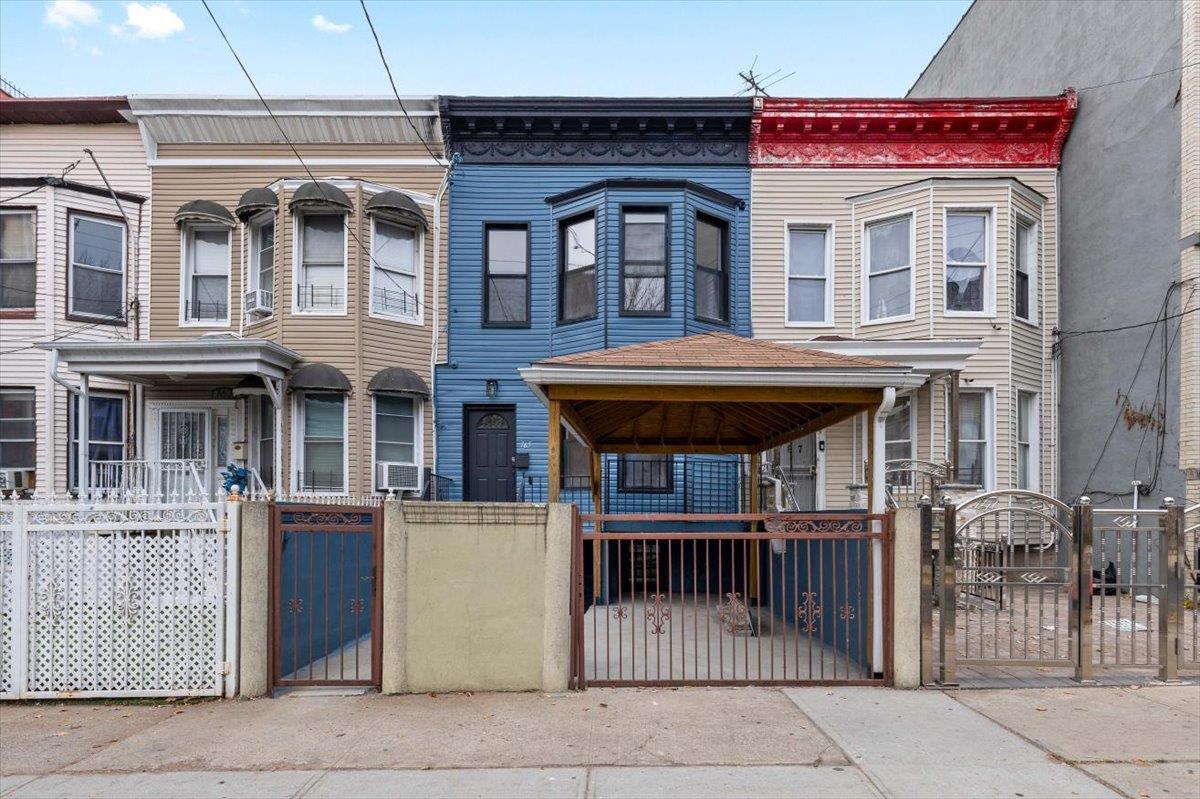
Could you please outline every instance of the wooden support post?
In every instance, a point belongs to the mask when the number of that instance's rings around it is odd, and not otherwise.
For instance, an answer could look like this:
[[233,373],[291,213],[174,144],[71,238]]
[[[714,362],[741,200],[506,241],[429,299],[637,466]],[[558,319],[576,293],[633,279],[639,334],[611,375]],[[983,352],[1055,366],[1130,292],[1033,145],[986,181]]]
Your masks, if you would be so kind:
[[563,431],[561,420],[561,401],[552,399],[549,403],[548,422],[548,501],[554,503],[559,501],[561,477],[561,447]]
[[[748,495],[749,513],[760,513],[760,471],[761,453],[754,452],[749,455]],[[755,540],[752,544],[750,563],[750,580],[749,593],[756,605],[761,606],[760,587],[760,551],[762,543]],[[752,532],[757,532],[757,522],[752,522],[750,526]]]
[[957,469],[959,454],[960,426],[959,408],[960,392],[960,375],[959,371],[952,371],[950,378],[949,405],[948,411],[949,419],[948,424],[950,436],[947,459],[949,466],[949,482],[954,483],[959,482]]

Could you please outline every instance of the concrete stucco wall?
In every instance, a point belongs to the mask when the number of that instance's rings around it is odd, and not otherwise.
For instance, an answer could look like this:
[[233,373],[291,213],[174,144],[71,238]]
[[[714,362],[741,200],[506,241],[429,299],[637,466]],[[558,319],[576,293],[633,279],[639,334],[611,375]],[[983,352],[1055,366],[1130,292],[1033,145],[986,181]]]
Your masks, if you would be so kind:
[[896,510],[893,555],[893,679],[896,688],[918,688],[921,680],[921,637],[920,622],[921,600],[921,540],[920,509],[916,507],[904,507]]
[[243,502],[241,506],[239,641],[239,694],[244,697],[256,697],[266,695],[269,686],[268,663],[269,636],[268,629],[268,618],[270,603],[269,564],[270,520],[270,504],[263,502]]
[[[1097,0],[977,0],[910,91],[911,97],[1057,94],[1068,86],[1080,87],[1079,111],[1065,148],[1061,174],[1061,224],[1060,241],[1061,329],[1071,332],[1146,322],[1157,318],[1171,282],[1179,278],[1180,140],[1181,18],[1178,0],[1126,3]],[[1178,461],[1180,410],[1178,340],[1168,349],[1165,398],[1158,393],[1163,349],[1160,327],[1074,337],[1064,343],[1060,363],[1060,495],[1069,500],[1086,490],[1098,504],[1129,504],[1129,496],[1112,499],[1109,494],[1129,492],[1132,478],[1150,482],[1157,448],[1154,434],[1117,420],[1117,392],[1128,392],[1134,407],[1165,401],[1167,431],[1158,485],[1143,505],[1157,505],[1163,496],[1182,496],[1184,480]],[[1097,88],[1086,87],[1163,72],[1169,74]],[[1171,313],[1179,311],[1180,293],[1172,295]]]
[[566,690],[569,679],[569,604],[571,527],[569,506],[465,503],[389,503],[385,511],[384,638],[384,692]]

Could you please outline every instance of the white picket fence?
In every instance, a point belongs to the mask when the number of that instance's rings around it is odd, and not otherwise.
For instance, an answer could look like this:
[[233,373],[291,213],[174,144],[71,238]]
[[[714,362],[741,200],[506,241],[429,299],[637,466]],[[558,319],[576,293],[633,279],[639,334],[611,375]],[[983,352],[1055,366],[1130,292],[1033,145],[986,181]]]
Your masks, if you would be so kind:
[[0,699],[233,695],[236,690],[237,503],[61,502],[45,503],[34,500],[0,502]]

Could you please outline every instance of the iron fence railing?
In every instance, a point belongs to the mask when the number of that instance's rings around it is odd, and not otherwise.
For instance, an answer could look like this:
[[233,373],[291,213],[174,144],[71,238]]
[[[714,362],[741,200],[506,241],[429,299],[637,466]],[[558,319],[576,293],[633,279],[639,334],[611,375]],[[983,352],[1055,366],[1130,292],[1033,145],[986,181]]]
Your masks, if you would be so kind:
[[226,301],[211,301],[189,300],[184,303],[184,316],[187,321],[226,321],[229,317],[229,307]]
[[417,296],[401,289],[377,287],[372,292],[371,307],[373,312],[395,316],[416,317],[419,309]]

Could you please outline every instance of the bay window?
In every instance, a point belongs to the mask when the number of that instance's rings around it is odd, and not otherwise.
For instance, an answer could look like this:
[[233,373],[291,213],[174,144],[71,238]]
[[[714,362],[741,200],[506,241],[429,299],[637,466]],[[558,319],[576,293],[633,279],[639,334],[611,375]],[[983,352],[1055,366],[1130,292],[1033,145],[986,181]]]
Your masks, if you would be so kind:
[[297,469],[299,490],[303,492],[344,492],[346,488],[346,455],[345,394],[330,392],[304,392],[299,399],[300,430]]
[[832,266],[831,229],[826,226],[805,226],[793,226],[787,229],[787,323],[798,325],[820,325],[832,323],[831,293],[831,278]]
[[123,322],[125,301],[126,229],[122,222],[99,217],[68,213],[68,228],[69,239],[68,246],[68,315],[72,317]]
[[912,271],[913,267],[913,215],[902,216],[866,224],[864,240],[866,271],[865,279],[867,315],[868,321],[878,321],[910,315],[913,311],[912,301],[913,283]]
[[988,491],[992,485],[991,453],[992,415],[992,401],[990,391],[986,389],[963,389],[959,397],[959,444],[957,456],[955,482],[979,486]]
[[414,228],[373,217],[372,243],[371,313],[413,322],[421,318],[419,304],[420,291],[419,282],[419,236]]
[[560,262],[559,267],[559,321],[565,323],[594,318],[596,314],[596,231],[595,214],[590,213],[560,222],[559,227]]
[[665,315],[669,313],[668,212],[666,208],[624,208],[621,214],[621,313],[628,315]]
[[988,254],[990,250],[989,227],[990,220],[987,212],[979,211],[947,212],[945,238],[945,308],[949,312],[981,313],[986,312],[989,275]]
[[1016,237],[1014,257],[1014,313],[1016,317],[1026,321],[1036,323],[1037,319],[1036,286],[1037,260],[1037,238],[1035,224],[1018,219],[1016,225]]
[[185,261],[182,317],[183,323],[216,324],[229,324],[230,266],[230,230],[225,227],[188,226],[184,230]]
[[36,214],[34,210],[18,209],[1,209],[0,214],[0,313],[16,311],[33,311],[36,306]]
[[728,222],[698,213],[696,218],[695,243],[695,273],[694,277],[695,313],[697,319],[725,324],[729,321],[728,238]]
[[250,243],[249,286],[253,293],[252,301],[247,304],[247,310],[257,312],[265,316],[273,312],[275,222],[273,213],[268,213],[252,221],[249,227]]
[[[120,395],[96,394],[89,394],[87,458],[89,463],[125,460],[125,397]],[[71,394],[70,400],[68,478],[70,487],[77,487],[79,482],[77,472],[79,445],[78,416],[79,400],[77,395]]]
[[529,308],[529,230],[527,224],[493,224],[485,226],[484,241],[484,282],[483,325],[494,327],[528,327],[530,323]]
[[305,213],[299,219],[299,267],[295,283],[295,303],[297,312],[344,313],[346,308],[346,232],[344,215],[339,213]]

